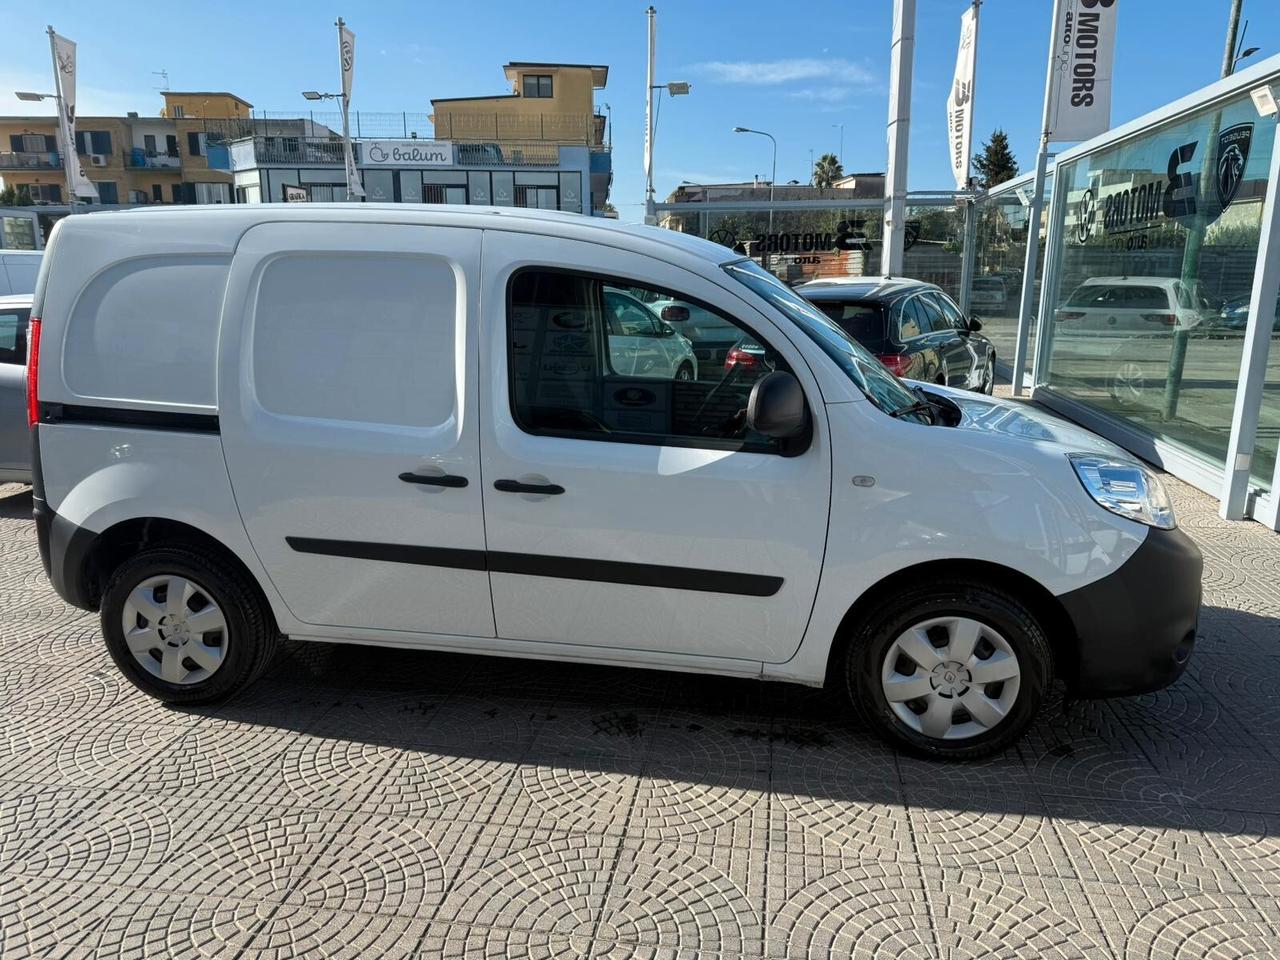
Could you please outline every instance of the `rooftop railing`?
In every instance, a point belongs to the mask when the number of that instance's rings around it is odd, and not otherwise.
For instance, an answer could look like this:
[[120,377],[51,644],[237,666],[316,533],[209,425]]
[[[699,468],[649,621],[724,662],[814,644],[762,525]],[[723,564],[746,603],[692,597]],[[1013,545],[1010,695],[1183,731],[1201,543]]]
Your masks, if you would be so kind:
[[60,154],[56,152],[40,151],[42,152],[0,152],[0,169],[24,169],[39,170],[62,169],[62,159]]

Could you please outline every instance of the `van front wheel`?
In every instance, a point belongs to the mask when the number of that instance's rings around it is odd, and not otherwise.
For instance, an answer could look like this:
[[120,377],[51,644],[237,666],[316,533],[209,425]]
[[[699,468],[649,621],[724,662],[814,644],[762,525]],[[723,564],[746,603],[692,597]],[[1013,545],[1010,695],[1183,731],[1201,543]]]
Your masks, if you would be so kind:
[[221,701],[254,680],[269,662],[278,638],[269,612],[244,575],[218,559],[195,552],[180,544],[146,549],[120,565],[108,582],[101,605],[101,623],[108,650],[121,672],[143,692],[168,703],[196,705]]
[[1015,597],[975,581],[955,580],[907,589],[879,605],[856,629],[847,650],[845,679],[854,707],[867,724],[894,744],[928,757],[969,760],[999,752],[1015,742],[1033,720],[1052,678],[1052,659],[1045,633],[1031,612]]

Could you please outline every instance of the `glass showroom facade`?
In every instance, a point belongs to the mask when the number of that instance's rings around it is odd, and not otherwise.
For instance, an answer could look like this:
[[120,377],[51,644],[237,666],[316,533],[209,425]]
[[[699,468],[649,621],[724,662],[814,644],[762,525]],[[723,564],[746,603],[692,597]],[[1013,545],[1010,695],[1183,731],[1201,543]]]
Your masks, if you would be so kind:
[[[1242,511],[1276,526],[1272,497],[1280,427],[1280,351],[1268,347],[1280,328],[1275,295],[1251,311],[1254,287],[1265,253],[1264,207],[1271,191],[1276,117],[1260,115],[1249,92],[1280,79],[1280,58],[1275,58],[1059,156],[1056,164],[1046,283],[1040,299],[1034,372],[1035,398],[1096,429],[1214,495],[1223,495],[1229,450],[1248,451],[1251,439],[1239,435],[1256,421],[1256,446],[1230,466],[1249,473]],[[1266,362],[1255,367],[1265,382],[1253,385],[1254,410],[1237,411],[1237,399],[1250,379],[1243,365],[1251,313],[1256,313]]]
[[[1280,530],[1280,496],[1272,498],[1280,436],[1280,348],[1270,349],[1272,336],[1280,338],[1280,301],[1250,310],[1270,238],[1264,206],[1274,191],[1275,116],[1260,116],[1250,92],[1271,84],[1280,95],[1280,57],[1275,57],[1059,155],[1047,178],[1028,339],[1026,371],[1036,400],[1101,433],[1215,496],[1223,497],[1233,474],[1242,493],[1229,497],[1228,516],[1252,516]],[[979,196],[909,193],[904,276],[937,283],[982,323],[1006,369],[1015,354],[1033,183],[1026,175]],[[660,203],[662,224],[735,247],[792,284],[818,277],[879,275],[884,201],[833,195],[769,203],[763,189],[730,202]],[[1246,345],[1253,330],[1258,347],[1251,367]],[[1280,237],[1269,258],[1280,260]]]

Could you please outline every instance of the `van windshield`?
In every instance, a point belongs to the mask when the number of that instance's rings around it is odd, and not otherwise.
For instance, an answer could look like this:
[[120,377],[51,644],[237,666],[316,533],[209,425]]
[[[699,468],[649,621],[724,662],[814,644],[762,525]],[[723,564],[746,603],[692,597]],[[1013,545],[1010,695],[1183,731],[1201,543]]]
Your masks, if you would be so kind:
[[[723,270],[777,308],[830,357],[874,405],[888,413],[894,413],[919,403],[920,398],[838,325],[772,275],[749,259],[725,265]],[[921,414],[921,422],[928,422],[925,416]]]

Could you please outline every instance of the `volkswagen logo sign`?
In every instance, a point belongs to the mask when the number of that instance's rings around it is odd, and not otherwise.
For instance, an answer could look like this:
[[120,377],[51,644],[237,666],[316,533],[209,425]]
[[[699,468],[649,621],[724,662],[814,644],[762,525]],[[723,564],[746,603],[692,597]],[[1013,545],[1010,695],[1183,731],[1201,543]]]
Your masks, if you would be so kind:
[[1097,200],[1093,188],[1088,188],[1080,198],[1077,205],[1076,216],[1076,239],[1081,244],[1087,243],[1091,235],[1096,215]]

